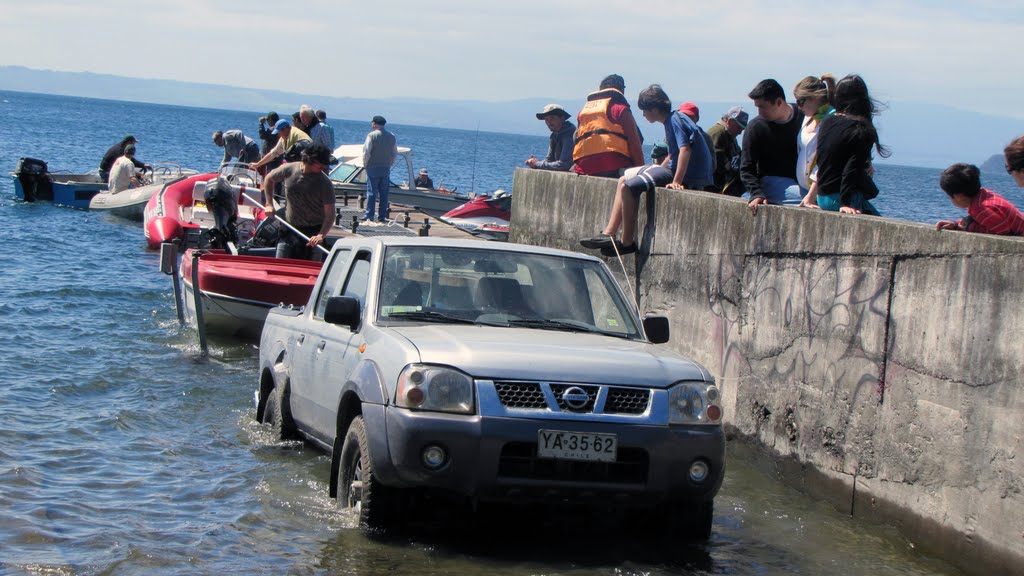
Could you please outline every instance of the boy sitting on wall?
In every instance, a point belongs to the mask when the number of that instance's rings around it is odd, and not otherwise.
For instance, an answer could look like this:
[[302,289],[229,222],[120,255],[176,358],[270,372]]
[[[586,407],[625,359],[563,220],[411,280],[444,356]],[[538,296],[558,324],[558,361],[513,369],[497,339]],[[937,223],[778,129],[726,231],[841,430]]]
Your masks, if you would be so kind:
[[1014,205],[998,194],[980,186],[980,170],[974,165],[958,163],[946,169],[940,177],[940,186],[949,196],[952,203],[959,208],[967,208],[968,217],[955,221],[939,221],[936,225],[936,230],[959,230],[990,234],[1024,236],[1024,216]]

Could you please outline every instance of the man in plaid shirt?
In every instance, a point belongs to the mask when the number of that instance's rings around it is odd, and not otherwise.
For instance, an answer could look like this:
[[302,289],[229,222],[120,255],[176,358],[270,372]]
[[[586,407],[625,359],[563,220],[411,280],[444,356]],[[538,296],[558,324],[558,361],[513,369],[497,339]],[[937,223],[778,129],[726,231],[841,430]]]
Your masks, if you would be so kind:
[[955,221],[937,221],[936,230],[962,230],[981,233],[1003,235],[1024,236],[1024,216],[1013,204],[991,190],[981,187],[979,169],[974,165],[958,163],[947,168],[940,177],[940,186],[949,196],[954,206],[968,209],[968,217]]

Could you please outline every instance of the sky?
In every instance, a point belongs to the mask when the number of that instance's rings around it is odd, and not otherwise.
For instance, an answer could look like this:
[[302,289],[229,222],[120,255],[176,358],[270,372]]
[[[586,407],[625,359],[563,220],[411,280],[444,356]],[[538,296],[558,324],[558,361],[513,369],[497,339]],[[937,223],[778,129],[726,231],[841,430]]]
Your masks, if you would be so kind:
[[788,90],[806,75],[861,73],[875,97],[885,101],[927,102],[994,115],[1024,118],[1019,102],[1024,91],[1024,64],[1019,57],[1024,36],[1024,2],[1000,0],[952,1],[886,0],[880,1],[733,0],[727,3],[683,0],[650,0],[630,3],[601,0],[434,1],[410,0],[305,0],[301,3],[248,0],[232,4],[210,0],[0,0],[0,65],[208,83],[342,97],[505,101],[537,97],[576,102],[610,72],[624,76],[631,98],[649,83],[661,83],[674,101],[740,101],[761,78],[774,77]]

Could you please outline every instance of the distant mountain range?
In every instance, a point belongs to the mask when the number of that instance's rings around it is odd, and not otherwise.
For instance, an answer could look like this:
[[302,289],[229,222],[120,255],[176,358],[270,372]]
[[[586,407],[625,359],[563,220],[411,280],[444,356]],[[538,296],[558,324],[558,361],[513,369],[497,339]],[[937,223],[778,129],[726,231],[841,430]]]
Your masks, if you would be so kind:
[[[0,90],[30,92],[265,113],[274,109],[283,115],[305,103],[325,109],[330,117],[367,122],[374,114],[381,114],[393,121],[412,125],[546,136],[546,128],[533,115],[552,99],[534,98],[498,102],[404,98],[372,99],[300,94],[279,91],[166,80],[141,79],[85,72],[64,72],[32,69],[18,66],[0,66]],[[1024,120],[986,115],[934,104],[896,101],[890,102],[877,121],[883,143],[893,151],[892,158],[879,161],[904,165],[942,168],[954,162],[982,163],[992,155],[998,155],[1009,141],[1024,133]],[[737,100],[729,102],[696,102],[702,111],[701,126],[710,127],[719,115],[735,105],[742,105],[750,112],[754,111],[750,101]],[[647,142],[663,141],[664,135],[660,127],[647,124],[637,115]],[[577,102],[558,102],[575,113],[587,95],[581,94]]]

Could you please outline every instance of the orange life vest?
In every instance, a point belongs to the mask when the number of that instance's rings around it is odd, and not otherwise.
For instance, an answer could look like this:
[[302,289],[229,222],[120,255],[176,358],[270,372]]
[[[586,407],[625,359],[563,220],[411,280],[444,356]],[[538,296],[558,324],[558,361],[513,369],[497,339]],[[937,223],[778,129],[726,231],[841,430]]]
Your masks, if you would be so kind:
[[574,162],[584,157],[600,153],[613,152],[630,158],[628,137],[620,124],[612,122],[610,117],[611,105],[616,104],[624,104],[628,107],[628,102],[622,93],[610,88],[592,93],[587,97],[587,102],[578,114],[578,125],[573,156]]

